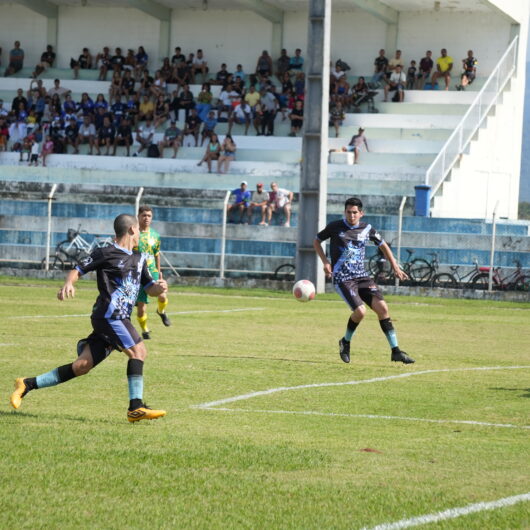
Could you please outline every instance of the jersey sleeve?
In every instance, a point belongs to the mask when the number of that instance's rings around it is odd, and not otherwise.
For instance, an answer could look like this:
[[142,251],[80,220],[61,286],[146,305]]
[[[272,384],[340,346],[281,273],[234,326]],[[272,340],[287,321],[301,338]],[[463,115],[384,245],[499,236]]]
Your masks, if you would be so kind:
[[105,256],[102,248],[97,248],[88,256],[82,259],[79,264],[74,268],[82,275],[92,271],[98,270],[105,261]]
[[155,256],[156,256],[160,253],[161,241],[160,235],[157,232],[154,244],[152,249],[154,257]]
[[316,235],[316,239],[320,240],[318,241],[322,241],[326,240],[331,237],[332,234],[330,229],[330,225],[327,225],[325,228]]
[[384,243],[384,240],[380,233],[374,228],[372,227],[369,233],[369,239],[378,247]]
[[146,288],[153,284],[154,282],[153,278],[150,272],[147,264],[147,260],[144,259],[143,262],[142,271],[140,281],[142,287]]

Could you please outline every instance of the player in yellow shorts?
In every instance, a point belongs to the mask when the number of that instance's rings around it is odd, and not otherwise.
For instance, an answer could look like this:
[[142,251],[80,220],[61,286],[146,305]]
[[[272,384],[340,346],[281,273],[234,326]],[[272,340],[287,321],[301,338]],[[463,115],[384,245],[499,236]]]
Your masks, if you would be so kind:
[[[150,226],[152,221],[153,215],[151,207],[144,205],[139,208],[138,217],[140,232],[138,248],[133,249],[143,253],[147,254],[147,265],[150,273],[155,280],[162,279],[162,273],[160,265],[160,235]],[[145,340],[150,339],[150,332],[147,325],[147,315],[146,306],[148,302],[148,297],[144,290],[140,289],[136,302],[137,310],[137,319],[142,331],[142,338]],[[165,311],[168,303],[167,295],[164,293],[158,296],[158,304],[157,313],[165,326],[170,326],[171,323]]]

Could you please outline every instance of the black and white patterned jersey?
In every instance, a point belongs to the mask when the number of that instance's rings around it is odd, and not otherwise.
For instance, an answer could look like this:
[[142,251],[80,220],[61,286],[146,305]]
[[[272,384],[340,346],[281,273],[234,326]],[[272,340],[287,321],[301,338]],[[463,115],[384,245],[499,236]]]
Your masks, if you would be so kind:
[[148,269],[146,261],[147,255],[133,252],[114,244],[109,246],[96,249],[76,267],[81,275],[96,270],[99,295],[93,307],[92,318],[99,319],[121,320],[129,319],[136,301],[140,287],[149,287],[154,281]]
[[365,253],[366,243],[371,240],[376,246],[380,246],[384,241],[380,234],[369,224],[362,222],[355,226],[349,226],[345,219],[330,222],[316,237],[320,241],[330,239],[330,252],[334,283],[347,281],[352,279],[363,278],[369,276],[364,267]]

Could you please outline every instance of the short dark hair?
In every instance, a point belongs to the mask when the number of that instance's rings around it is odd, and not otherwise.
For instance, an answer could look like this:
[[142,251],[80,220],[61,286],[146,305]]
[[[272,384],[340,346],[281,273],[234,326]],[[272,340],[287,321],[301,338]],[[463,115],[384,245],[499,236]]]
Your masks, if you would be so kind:
[[120,214],[115,218],[114,223],[114,229],[116,237],[119,238],[123,237],[127,232],[131,226],[137,225],[137,220],[134,216],[127,214]]
[[359,198],[353,197],[346,199],[344,209],[346,210],[348,206],[357,206],[360,211],[364,210],[363,209],[363,205],[362,202]]
[[152,208],[150,206],[146,205],[143,205],[139,207],[138,214],[139,215],[147,211],[148,212],[152,212]]

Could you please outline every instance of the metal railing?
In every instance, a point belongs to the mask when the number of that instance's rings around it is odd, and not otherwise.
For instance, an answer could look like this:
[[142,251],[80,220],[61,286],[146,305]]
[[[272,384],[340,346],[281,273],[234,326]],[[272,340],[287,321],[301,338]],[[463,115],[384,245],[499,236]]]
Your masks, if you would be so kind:
[[497,65],[471,104],[469,108],[428,169],[425,176],[425,184],[431,187],[431,197],[433,197],[487,116],[492,106],[496,104],[499,96],[514,73],[516,69],[517,47],[518,37],[515,37],[499,61]]

